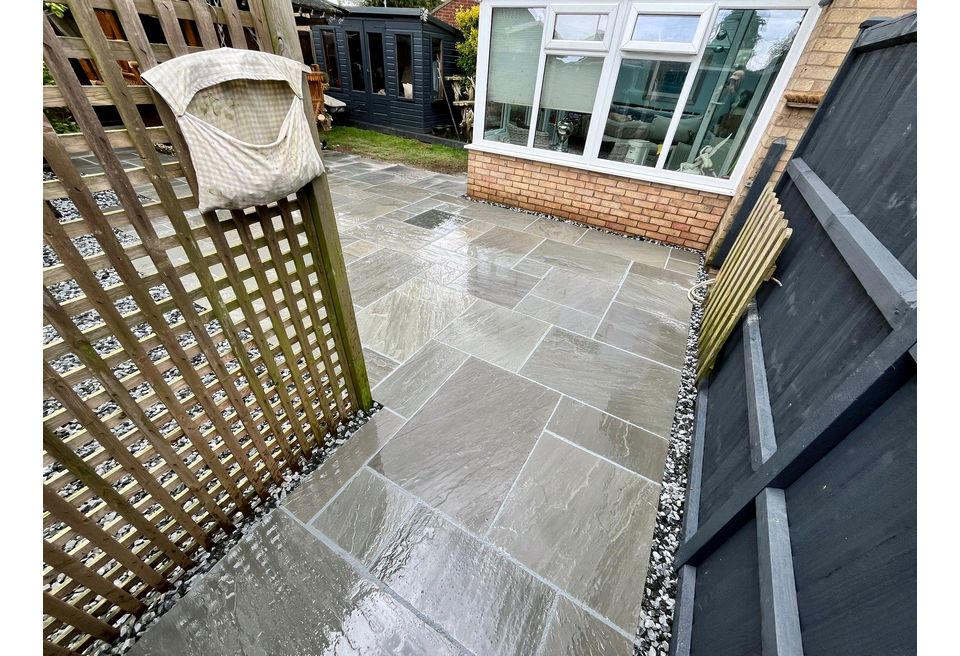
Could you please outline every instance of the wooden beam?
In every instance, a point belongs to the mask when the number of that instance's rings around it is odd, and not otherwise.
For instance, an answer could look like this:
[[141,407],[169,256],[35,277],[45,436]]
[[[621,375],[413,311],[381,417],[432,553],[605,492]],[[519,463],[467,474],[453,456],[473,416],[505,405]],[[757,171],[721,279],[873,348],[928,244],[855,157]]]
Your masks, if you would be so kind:
[[760,320],[755,299],[750,301],[743,323],[743,346],[745,375],[747,414],[749,431],[749,443],[752,469],[756,471],[777,450],[777,445],[768,387],[760,330]]
[[906,318],[917,305],[917,280],[879,240],[846,206],[802,158],[795,158],[788,164],[787,172],[808,205],[846,262],[892,328],[896,329],[904,325]]
[[800,622],[785,495],[782,489],[766,488],[756,497],[761,623],[762,656],[803,656]]

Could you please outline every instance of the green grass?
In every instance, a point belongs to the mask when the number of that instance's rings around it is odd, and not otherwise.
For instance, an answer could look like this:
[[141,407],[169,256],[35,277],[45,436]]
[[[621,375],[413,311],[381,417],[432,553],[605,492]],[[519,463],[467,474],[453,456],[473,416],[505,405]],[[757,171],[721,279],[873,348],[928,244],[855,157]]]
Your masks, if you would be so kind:
[[442,173],[466,173],[468,150],[437,144],[427,144],[414,139],[385,134],[353,127],[335,125],[329,132],[321,133],[321,139],[326,141],[327,148],[392,162],[404,163],[412,166]]

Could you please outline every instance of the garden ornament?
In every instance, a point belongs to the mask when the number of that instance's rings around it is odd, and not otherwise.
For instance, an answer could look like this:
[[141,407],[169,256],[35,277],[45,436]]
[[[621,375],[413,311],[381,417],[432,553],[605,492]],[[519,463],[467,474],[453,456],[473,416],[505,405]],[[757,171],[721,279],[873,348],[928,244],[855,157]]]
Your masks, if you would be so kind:
[[199,210],[204,212],[216,209],[242,209],[275,201],[297,191],[323,172],[323,166],[310,130],[309,119],[303,107],[303,74],[308,68],[293,60],[264,52],[226,48],[220,48],[177,57],[160,64],[142,74],[143,78],[169,105],[185,138],[197,177]]
[[729,135],[717,144],[704,146],[700,151],[699,155],[691,162],[684,162],[680,164],[679,170],[681,172],[703,175],[708,174],[716,177],[712,156],[718,149],[730,139]]

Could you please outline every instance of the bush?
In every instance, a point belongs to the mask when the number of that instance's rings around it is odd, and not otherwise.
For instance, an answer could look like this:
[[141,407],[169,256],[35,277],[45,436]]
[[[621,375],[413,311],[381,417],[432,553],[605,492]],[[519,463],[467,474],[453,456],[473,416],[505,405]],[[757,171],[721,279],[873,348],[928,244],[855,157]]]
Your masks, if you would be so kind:
[[455,45],[459,56],[457,62],[460,69],[468,77],[475,79],[477,56],[480,6],[476,5],[470,8],[459,11],[455,14],[455,19],[464,36],[464,40]]

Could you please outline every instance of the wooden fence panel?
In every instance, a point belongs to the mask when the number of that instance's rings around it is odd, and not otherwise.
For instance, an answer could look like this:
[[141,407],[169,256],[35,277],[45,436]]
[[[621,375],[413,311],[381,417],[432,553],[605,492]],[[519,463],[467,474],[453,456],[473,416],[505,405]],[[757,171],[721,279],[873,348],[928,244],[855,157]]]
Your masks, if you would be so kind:
[[[44,117],[44,240],[44,652],[54,654],[83,653],[99,639],[112,639],[123,615],[144,611],[144,598],[151,590],[164,590],[194,564],[197,557],[263,501],[288,470],[299,468],[329,431],[359,409],[370,409],[370,396],[325,176],[278,203],[239,211],[199,214],[190,156],[171,112],[147,87],[134,84],[124,70],[145,71],[163,61],[206,48],[257,46],[274,53],[293,17],[289,2],[253,0],[241,11],[234,0],[223,0],[215,7],[202,0],[66,0],[72,35],[60,34],[48,16],[44,21],[44,62],[56,84],[44,86],[44,109],[63,108],[80,130],[59,135]],[[102,84],[86,86],[73,65],[81,60]],[[98,163],[101,172],[83,174],[76,156]],[[141,16],[154,17],[162,35],[146,29]],[[124,40],[105,37],[104,18],[114,36],[121,29]],[[162,155],[156,144],[170,144],[176,156]],[[122,126],[103,124],[119,116]],[[63,214],[68,199],[76,211]],[[284,56],[300,55],[281,47]]]

